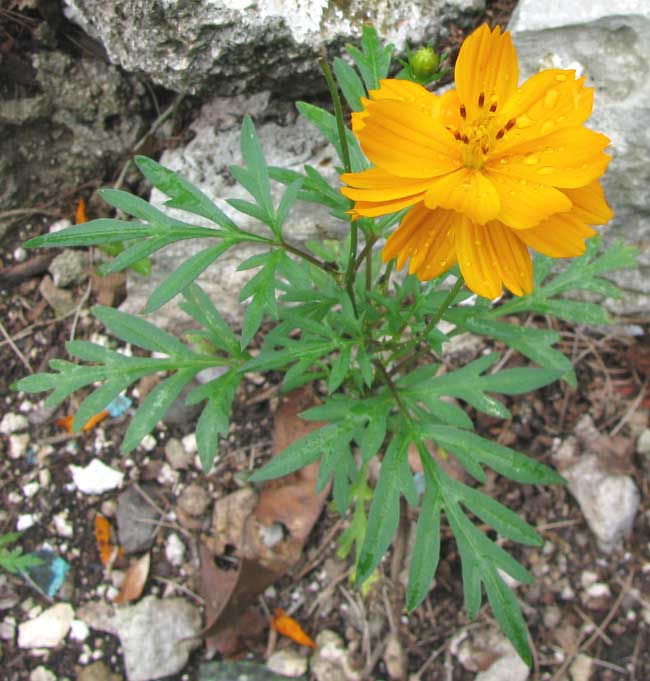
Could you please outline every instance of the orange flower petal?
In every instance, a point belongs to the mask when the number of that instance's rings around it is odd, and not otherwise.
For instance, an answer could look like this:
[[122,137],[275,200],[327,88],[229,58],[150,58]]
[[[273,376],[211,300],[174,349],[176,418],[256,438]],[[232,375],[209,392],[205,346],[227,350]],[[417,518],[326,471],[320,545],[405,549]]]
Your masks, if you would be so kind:
[[528,79],[509,100],[501,111],[500,116],[501,126],[510,120],[516,121],[514,125],[501,139],[495,141],[495,153],[499,155],[521,143],[543,137],[560,129],[582,125],[590,115],[593,105],[593,89],[584,87],[585,78],[575,79],[575,72],[556,69],[551,69],[540,72]]
[[559,130],[542,138],[526,141],[509,150],[501,156],[491,156],[486,165],[487,170],[496,170],[515,177],[562,188],[576,188],[590,183],[602,175],[612,158],[601,151],[611,142],[606,136],[585,128],[572,127]]
[[271,622],[273,628],[279,633],[289,638],[297,644],[316,649],[316,645],[312,639],[306,634],[299,623],[293,618],[289,616],[280,608],[276,608],[274,616]]
[[404,208],[422,201],[424,194],[418,194],[413,196],[382,202],[372,202],[356,201],[354,208],[349,212],[352,216],[357,218],[361,216],[366,217],[376,217],[399,211]]
[[494,245],[487,233],[489,228],[485,225],[479,225],[465,219],[462,224],[458,226],[455,232],[455,240],[459,264],[462,274],[469,289],[481,296],[493,300],[502,293],[502,278],[498,266],[498,253],[494,250]]
[[385,262],[397,256],[397,268],[401,269],[408,258],[412,258],[408,272],[415,273],[422,280],[428,280],[438,276],[452,267],[456,261],[454,238],[454,226],[461,216],[457,213],[440,209],[430,210],[421,203],[409,211],[398,228],[387,241],[382,253],[382,258]]
[[480,171],[470,168],[462,168],[454,172],[439,178],[432,179],[431,184],[425,195],[424,200],[427,207],[431,209],[439,207],[457,211],[467,216],[470,220],[482,224],[494,219],[500,212],[500,202],[498,193],[491,181]]
[[529,246],[544,255],[556,258],[574,257],[583,254],[586,248],[584,240],[596,234],[595,230],[590,227],[570,213],[562,213],[548,218],[532,229],[517,231],[517,236]]
[[362,201],[378,201],[382,202],[398,198],[402,198],[426,191],[430,183],[430,179],[420,179],[397,177],[378,168],[371,168],[357,173],[346,173],[341,176],[341,180],[351,186],[341,188],[341,192],[350,199]]
[[555,213],[568,211],[571,207],[571,202],[566,194],[552,187],[523,179],[518,179],[502,173],[488,170],[484,173],[495,187],[500,199],[500,210],[498,214],[498,220],[515,229],[530,229],[543,219]]
[[532,262],[526,244],[519,239],[519,231],[514,231],[501,223],[495,221],[485,226],[485,238],[492,243],[494,252],[498,254],[498,269],[504,285],[514,294],[520,296],[531,292],[533,288],[533,273]]
[[364,152],[373,163],[387,172],[401,177],[414,178],[423,178],[439,176],[459,168],[462,162],[459,149],[451,133],[438,121],[417,106],[408,102],[393,100],[369,101],[363,127],[356,133]]
[[607,203],[603,188],[597,180],[583,187],[563,190],[573,204],[571,214],[579,220],[591,225],[598,225],[607,223],[614,215]]
[[88,221],[86,213],[85,199],[81,198],[78,201],[75,214],[75,223],[80,224],[84,223]]
[[466,118],[470,123],[484,112],[492,103],[496,103],[498,108],[502,107],[515,91],[518,84],[518,62],[516,52],[509,33],[502,33],[498,26],[492,32],[486,23],[475,31],[462,44],[455,67],[455,79],[458,95],[465,108]]

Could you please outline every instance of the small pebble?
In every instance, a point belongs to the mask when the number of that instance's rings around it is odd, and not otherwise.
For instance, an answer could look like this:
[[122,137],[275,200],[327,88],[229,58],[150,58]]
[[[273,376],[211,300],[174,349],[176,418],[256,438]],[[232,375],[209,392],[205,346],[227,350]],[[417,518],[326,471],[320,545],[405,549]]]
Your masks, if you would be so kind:
[[185,487],[179,496],[177,503],[179,508],[191,516],[197,517],[203,515],[207,508],[210,502],[210,498],[205,489],[196,483],[192,483]]
[[176,533],[172,533],[168,536],[165,548],[165,555],[167,559],[173,566],[178,567],[184,562],[185,554],[185,546],[182,541]]
[[184,449],[187,453],[192,455],[196,454],[198,450],[196,441],[196,437],[195,433],[191,433],[182,438],[182,444]]
[[70,637],[74,640],[80,642],[86,640],[90,633],[88,625],[84,621],[77,619],[72,621],[70,628]]
[[33,481],[24,485],[22,488],[23,493],[26,498],[30,498],[36,494],[40,488],[39,482]]
[[161,468],[156,478],[157,482],[162,485],[167,485],[174,486],[178,483],[179,479],[179,473],[171,468],[171,467],[166,461]]
[[10,458],[15,459],[22,458],[26,453],[29,445],[30,437],[28,433],[22,433],[20,434],[13,434],[9,436],[9,454]]
[[18,262],[22,262],[26,260],[27,256],[27,251],[22,247],[17,247],[14,251],[13,256],[15,261]]
[[29,425],[28,419],[22,415],[9,412],[4,415],[0,424],[0,434],[7,435],[26,429]]
[[140,445],[144,450],[149,452],[154,450],[156,448],[157,444],[156,438],[152,434],[148,434],[141,441]]
[[186,451],[181,441],[176,438],[170,438],[165,445],[165,456],[167,461],[174,470],[183,470],[191,467],[193,460],[193,454]]
[[53,517],[53,524],[56,531],[59,536],[67,538],[72,538],[74,535],[74,525],[68,520],[69,511],[66,509]]
[[24,531],[30,528],[36,524],[36,517],[32,514],[22,514],[18,516],[16,524],[16,531],[20,532]]

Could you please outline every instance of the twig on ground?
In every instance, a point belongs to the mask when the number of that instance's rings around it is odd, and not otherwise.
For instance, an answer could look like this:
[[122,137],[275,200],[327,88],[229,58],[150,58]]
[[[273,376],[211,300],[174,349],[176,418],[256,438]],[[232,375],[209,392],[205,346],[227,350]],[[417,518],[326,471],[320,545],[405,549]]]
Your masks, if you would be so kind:
[[650,375],[644,382],[637,396],[613,429],[610,432],[610,436],[613,437],[618,434],[623,427],[640,406],[645,396],[649,381],[650,381]]
[[632,570],[625,582],[620,592],[607,615],[589,638],[583,642],[579,642],[575,653],[567,657],[549,681],[558,681],[564,677],[564,674],[580,652],[588,650],[591,646],[605,631],[615,616],[625,597],[630,590],[632,586],[636,571]]
[[24,355],[16,345],[14,341],[9,334],[2,323],[0,321],[0,331],[13,351],[28,371],[30,373],[34,373],[32,368],[27,359]]
[[29,208],[21,208],[4,211],[0,213],[0,221],[17,217],[24,215],[40,214],[52,217],[62,217],[61,212],[37,207],[33,207]]
[[[73,315],[75,311],[71,310],[63,315],[56,317],[52,319],[34,323],[24,329],[13,336],[13,341],[21,340],[31,335],[38,328],[54,324],[64,320]],[[1,347],[10,343],[6,340],[0,342],[0,347]]]
[[186,586],[170,579],[156,575],[154,575],[153,579],[160,582],[171,586],[187,595],[197,602],[199,605],[204,606],[206,601]]
[[421,681],[422,675],[445,650],[447,645],[446,643],[441,646],[432,652],[430,656],[427,659],[417,671],[409,676],[409,681]]
[[314,556],[300,571],[295,578],[298,581],[320,564],[324,554],[327,550],[331,541],[339,531],[344,522],[344,518],[342,516],[326,534],[316,551]]
[[69,339],[71,341],[73,341],[75,337],[77,324],[81,313],[81,309],[87,300],[90,295],[92,288],[92,281],[89,281],[85,291],[75,309],[73,321],[71,327]]

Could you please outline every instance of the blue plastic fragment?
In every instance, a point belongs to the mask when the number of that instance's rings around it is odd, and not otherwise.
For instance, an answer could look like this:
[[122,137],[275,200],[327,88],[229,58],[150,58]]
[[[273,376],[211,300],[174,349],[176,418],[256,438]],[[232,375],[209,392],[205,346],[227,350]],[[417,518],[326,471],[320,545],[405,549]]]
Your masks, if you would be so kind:
[[36,450],[32,447],[30,446],[27,451],[27,463],[30,465],[36,465],[37,461],[37,459]]
[[41,549],[34,552],[34,555],[41,560],[41,564],[27,568],[26,572],[30,578],[45,594],[51,598],[55,596],[63,584],[70,568],[69,563],[49,549]]
[[116,418],[121,416],[130,408],[132,404],[132,400],[125,395],[119,395],[115,398],[114,398],[106,408],[106,409],[112,418]]

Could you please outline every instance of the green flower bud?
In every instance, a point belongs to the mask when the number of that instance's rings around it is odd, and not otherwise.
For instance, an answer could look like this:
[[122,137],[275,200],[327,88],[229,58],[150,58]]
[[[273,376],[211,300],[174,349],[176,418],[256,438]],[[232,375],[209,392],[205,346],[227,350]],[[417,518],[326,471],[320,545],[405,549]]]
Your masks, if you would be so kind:
[[426,80],[436,73],[439,66],[440,61],[439,57],[431,47],[425,46],[412,53],[409,60],[412,74],[419,80]]

